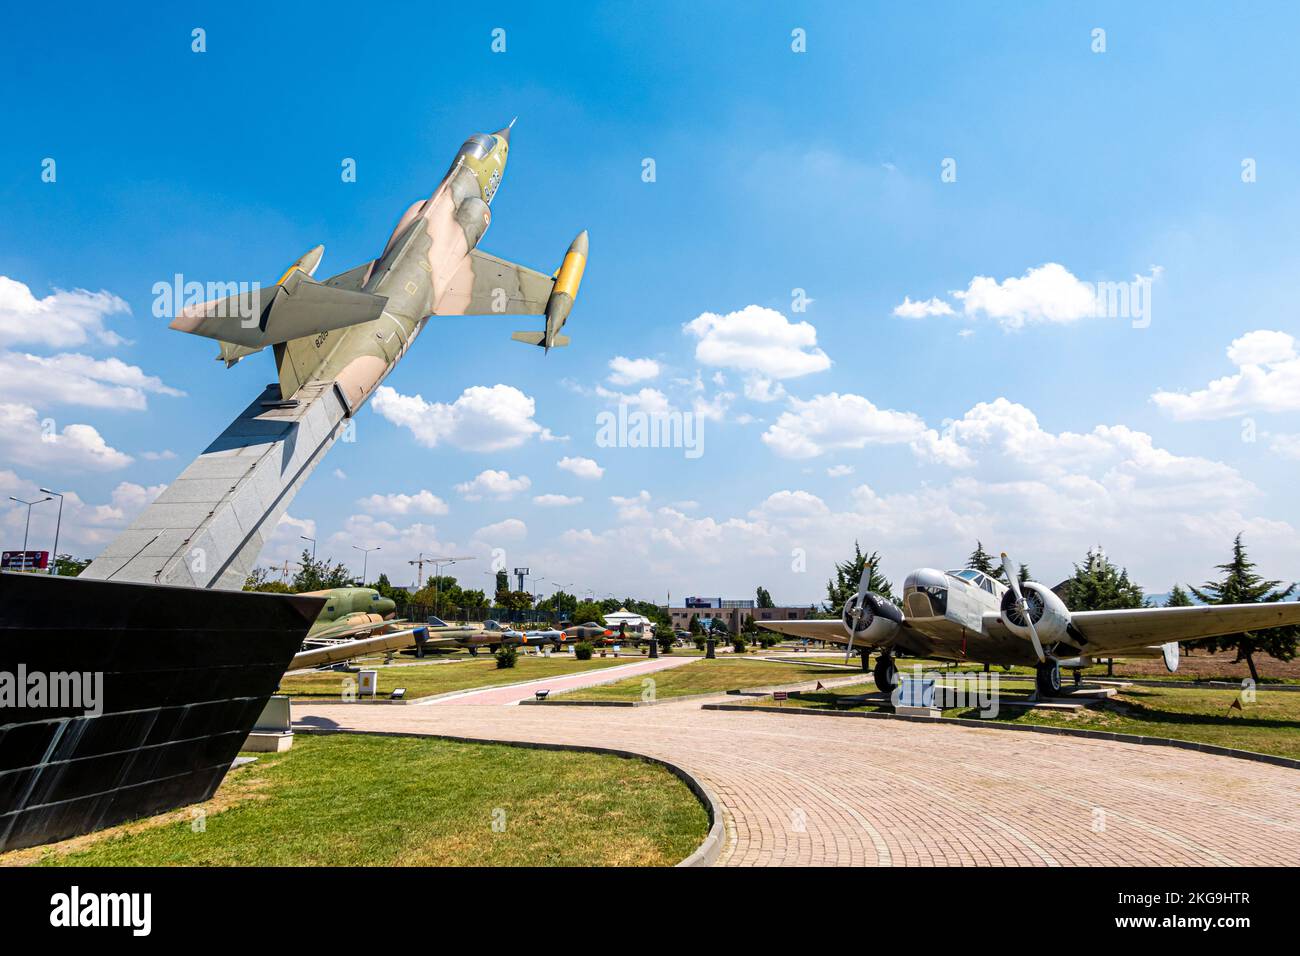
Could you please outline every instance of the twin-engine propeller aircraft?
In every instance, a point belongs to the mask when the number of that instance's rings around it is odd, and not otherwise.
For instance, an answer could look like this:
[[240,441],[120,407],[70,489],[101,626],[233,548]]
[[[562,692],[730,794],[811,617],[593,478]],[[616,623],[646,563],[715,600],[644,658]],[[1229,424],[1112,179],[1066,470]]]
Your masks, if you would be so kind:
[[1061,692],[1061,667],[1078,671],[1099,659],[1115,657],[1161,657],[1170,673],[1178,668],[1180,642],[1300,623],[1300,602],[1129,609],[1071,612],[1051,589],[1031,580],[1022,584],[1007,554],[1002,554],[1003,567],[1010,587],[975,569],[941,571],[925,567],[906,576],[901,610],[885,596],[867,591],[872,569],[865,565],[856,594],[844,608],[840,619],[759,622],[760,627],[784,634],[846,645],[846,657],[858,648],[865,666],[869,652],[879,653],[873,672],[878,689],[889,694],[897,683],[896,655],[940,660],[1035,666],[1038,695],[1048,698]]

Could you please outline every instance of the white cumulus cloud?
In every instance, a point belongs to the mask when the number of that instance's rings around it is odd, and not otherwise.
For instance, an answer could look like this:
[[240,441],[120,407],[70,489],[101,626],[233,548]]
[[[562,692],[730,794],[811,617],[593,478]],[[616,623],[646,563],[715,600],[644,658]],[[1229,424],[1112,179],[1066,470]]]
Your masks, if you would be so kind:
[[51,418],[41,419],[33,407],[21,404],[0,403],[0,452],[6,460],[23,463],[27,467],[57,465],[95,470],[111,470],[124,467],[133,461],[131,456],[110,446],[94,426],[77,423],[65,425],[60,429],[56,420]]
[[738,311],[722,315],[706,312],[683,326],[684,331],[698,339],[695,351],[696,360],[705,365],[731,368],[751,372],[774,379],[794,378],[828,369],[832,362],[825,352],[816,345],[816,329],[807,321],[791,322],[780,312],[756,305],[750,305]]
[[788,407],[764,433],[762,439],[778,456],[793,459],[807,459],[840,449],[860,449],[870,445],[908,445],[919,457],[955,466],[968,464],[967,457],[962,450],[930,428],[914,413],[879,408],[862,395],[830,393],[803,400],[791,398]]
[[1300,358],[1297,354],[1297,341],[1293,335],[1281,331],[1257,330],[1235,339],[1227,349],[1228,359],[1239,368],[1237,373],[1211,381],[1205,388],[1190,392],[1158,391],[1151,397],[1156,406],[1173,418],[1180,421],[1221,419],[1257,412],[1300,412]]
[[611,373],[607,379],[614,385],[626,386],[654,379],[660,374],[661,369],[658,362],[649,358],[628,358],[620,355],[613,358],[608,362]]
[[936,297],[925,300],[913,301],[906,295],[904,301],[894,308],[892,315],[905,318],[921,318],[940,315],[953,315],[954,311],[948,303]]
[[419,395],[402,395],[389,386],[379,386],[371,403],[374,411],[394,424],[408,429],[419,443],[431,448],[444,444],[470,451],[497,451],[517,447],[536,435],[545,438],[544,429],[533,418],[535,411],[535,400],[513,386],[499,384],[492,386],[473,386],[464,390],[460,397],[451,403],[427,402]]
[[143,410],[147,407],[146,392],[178,397],[184,393],[163,383],[160,379],[116,358],[98,359],[75,353],[62,353],[52,356],[41,356],[25,353],[0,351],[0,400],[34,401],[44,404],[63,404],[129,410]]
[[599,479],[603,476],[605,469],[597,464],[593,459],[582,457],[564,457],[557,462],[557,467],[571,473],[580,478],[591,480]]
[[494,547],[498,542],[523,540],[527,534],[527,526],[522,520],[515,518],[508,518],[502,521],[479,528],[474,536],[476,541]]
[[549,493],[540,495],[534,496],[532,500],[537,505],[541,507],[563,507],[581,504],[584,499],[580,496],[571,496]]
[[1005,328],[1017,329],[1031,323],[1068,323],[1096,315],[1096,293],[1092,286],[1078,279],[1063,266],[1053,262],[1029,269],[1022,277],[1008,277],[1000,282],[988,276],[975,276],[964,291],[953,291],[953,296],[962,302],[967,317],[986,317],[996,320]]
[[456,485],[456,491],[469,501],[478,501],[488,497],[498,500],[508,500],[517,494],[527,491],[532,483],[527,476],[512,477],[508,471],[488,469],[481,472],[473,479]]
[[105,320],[112,315],[130,313],[126,302],[117,296],[104,291],[94,293],[81,289],[69,291],[57,290],[43,298],[37,298],[25,283],[0,275],[0,340],[7,344],[25,342],[57,348],[82,345],[93,340],[101,344],[113,346],[123,343],[121,337],[106,327]]
[[443,515],[448,513],[449,509],[445,501],[428,490],[422,489],[413,495],[404,493],[382,494],[373,494],[358,500],[358,505],[366,513],[380,515]]

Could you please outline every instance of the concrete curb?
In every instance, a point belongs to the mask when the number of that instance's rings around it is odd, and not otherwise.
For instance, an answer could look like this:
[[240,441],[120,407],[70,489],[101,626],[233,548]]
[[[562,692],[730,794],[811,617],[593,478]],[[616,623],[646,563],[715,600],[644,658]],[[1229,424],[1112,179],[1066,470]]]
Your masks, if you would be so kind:
[[361,731],[345,729],[321,728],[304,725],[294,727],[294,732],[315,735],[344,735],[439,739],[453,742],[476,744],[492,744],[550,751],[587,753],[639,760],[661,766],[682,781],[705,808],[710,825],[704,841],[689,855],[674,867],[711,867],[719,858],[723,849],[724,829],[722,807],[710,789],[686,770],[675,764],[657,757],[620,749],[583,745],[468,737],[443,734],[388,731]]
[[[1189,689],[1242,690],[1241,684],[1227,681],[1180,681],[1133,678],[1123,678],[1127,683],[1148,687],[1155,687]],[[1300,685],[1294,684],[1275,684],[1262,682],[1255,685],[1256,692],[1263,691],[1273,691],[1300,692]]]
[[[799,688],[811,691],[820,678],[783,685],[769,685],[721,690],[687,695],[670,696],[652,701],[600,700],[564,700],[564,694],[578,692],[588,687],[578,688],[573,691],[559,691],[555,697],[544,700],[520,700],[521,705],[562,706],[594,706],[635,707],[664,705],[672,703],[709,699],[727,696],[742,696],[765,697],[776,691],[786,691],[799,694]],[[847,686],[858,682],[856,678],[827,678],[825,688]]]
[[764,705],[756,706],[724,704],[704,704],[701,709],[714,710],[759,712],[801,716],[898,720],[935,724],[946,724],[987,730],[1043,733],[1060,736],[1070,736],[1141,745],[1166,746],[1264,763],[1300,770],[1300,760],[1273,755],[1169,738],[1154,737],[1089,730],[1031,725],[1015,725],[993,720],[975,720],[963,718],[927,717],[878,712],[831,711],[797,707],[785,708]]

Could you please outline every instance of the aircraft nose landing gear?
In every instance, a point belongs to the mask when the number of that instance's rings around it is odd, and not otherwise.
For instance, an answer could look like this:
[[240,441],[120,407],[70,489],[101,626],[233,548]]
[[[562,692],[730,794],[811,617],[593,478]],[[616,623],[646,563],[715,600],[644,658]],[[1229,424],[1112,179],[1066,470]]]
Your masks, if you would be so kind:
[[1036,688],[1039,698],[1047,698],[1059,696],[1062,687],[1062,683],[1059,663],[1054,660],[1036,666]]

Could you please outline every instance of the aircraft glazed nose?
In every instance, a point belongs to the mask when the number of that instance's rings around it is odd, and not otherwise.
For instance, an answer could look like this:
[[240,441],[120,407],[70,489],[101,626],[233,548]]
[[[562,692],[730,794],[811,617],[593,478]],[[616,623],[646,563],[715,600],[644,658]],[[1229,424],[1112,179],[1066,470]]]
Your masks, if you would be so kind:
[[910,573],[905,580],[904,587],[905,591],[918,588],[947,588],[947,581],[944,572],[930,568],[921,568]]

